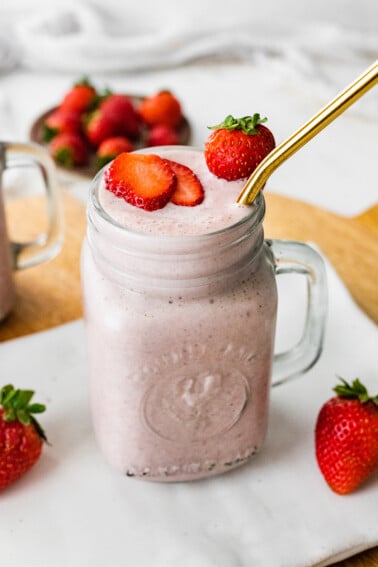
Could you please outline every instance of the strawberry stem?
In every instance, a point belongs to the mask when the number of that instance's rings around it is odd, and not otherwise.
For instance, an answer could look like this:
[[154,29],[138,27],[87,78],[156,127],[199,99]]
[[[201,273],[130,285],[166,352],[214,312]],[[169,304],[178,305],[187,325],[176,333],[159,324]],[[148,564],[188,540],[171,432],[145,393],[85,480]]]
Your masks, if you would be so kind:
[[257,125],[267,122],[267,117],[261,118],[260,114],[256,113],[252,116],[247,116],[239,118],[235,118],[231,115],[228,115],[220,124],[213,126],[207,127],[212,130],[222,129],[231,130],[242,130],[243,133],[250,135],[257,134],[258,132]]
[[75,82],[73,86],[85,86],[92,87],[93,89],[93,85],[90,80],[90,79],[87,75],[83,75],[79,80]]
[[350,385],[347,381],[340,377],[338,377],[341,382],[341,384],[335,386],[333,390],[339,397],[347,399],[358,399],[361,403],[365,403],[371,401],[378,406],[378,396],[370,396],[366,388],[357,377]]
[[58,129],[56,128],[51,127],[46,124],[43,125],[42,133],[42,137],[44,142],[47,143],[51,141],[58,133]]
[[62,147],[57,150],[56,151],[54,155],[56,161],[61,164],[67,167],[71,167],[75,164],[74,163],[72,152],[70,148],[66,147]]
[[42,404],[36,403],[30,404],[30,403],[35,391],[15,389],[10,383],[0,390],[0,407],[3,408],[3,419],[8,422],[13,421],[18,421],[26,426],[32,424],[41,438],[48,443],[45,433],[40,425],[32,414],[45,412],[46,407]]
[[113,155],[104,155],[102,156],[98,156],[96,159],[96,166],[99,170],[100,169],[103,167],[108,163],[113,160],[115,156]]

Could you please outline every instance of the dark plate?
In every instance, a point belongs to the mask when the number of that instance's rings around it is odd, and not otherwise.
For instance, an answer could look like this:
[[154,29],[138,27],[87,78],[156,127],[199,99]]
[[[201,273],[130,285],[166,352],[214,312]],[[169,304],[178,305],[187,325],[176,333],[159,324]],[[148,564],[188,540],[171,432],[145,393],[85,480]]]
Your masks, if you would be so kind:
[[[48,147],[48,145],[43,140],[43,125],[48,116],[52,113],[57,110],[57,106],[46,111],[38,117],[35,120],[31,126],[29,136],[30,140],[43,146]],[[74,167],[65,167],[60,164],[56,165],[62,170],[87,177],[92,177],[97,173],[98,169],[96,165],[96,160],[95,151],[90,153],[89,162],[86,166]],[[179,142],[180,145],[188,145],[190,141],[191,131],[190,125],[187,119],[184,116],[178,128]],[[145,146],[146,131],[143,130],[139,140],[133,142],[135,149],[140,149],[147,146]],[[127,95],[132,101],[135,106],[136,106],[146,97],[133,95]]]

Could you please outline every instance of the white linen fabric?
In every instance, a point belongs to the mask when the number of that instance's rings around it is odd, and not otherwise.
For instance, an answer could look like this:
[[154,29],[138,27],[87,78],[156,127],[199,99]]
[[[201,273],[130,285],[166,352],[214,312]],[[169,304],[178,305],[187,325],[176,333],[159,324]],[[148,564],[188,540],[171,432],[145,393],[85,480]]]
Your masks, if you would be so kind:
[[[277,57],[296,66],[305,73],[319,74],[319,64],[324,60],[349,61],[373,60],[378,54],[378,39],[375,25],[378,20],[378,4],[369,0],[362,0],[358,3],[342,0],[309,2],[304,3],[297,0],[254,2],[250,0],[236,0],[220,7],[218,0],[195,0],[177,5],[176,0],[163,0],[157,3],[152,0],[146,0],[142,3],[98,2],[93,0],[78,2],[17,2],[3,12],[2,21],[9,22],[6,33],[0,34],[0,67],[6,68],[17,63],[33,68],[75,71],[126,71],[178,65],[198,58],[213,57],[235,57],[239,59],[253,60],[261,56]],[[9,35],[9,26],[15,30]]]
[[[249,464],[222,476],[202,481],[169,485],[136,481],[111,470],[101,457],[94,442],[89,411],[84,328],[81,320],[53,330],[0,344],[0,360],[4,380],[37,391],[36,400],[47,404],[49,410],[40,418],[51,443],[35,467],[1,495],[0,534],[2,561],[9,567],[18,567],[24,563],[31,567],[126,566],[155,567],[322,567],[378,544],[377,504],[378,500],[378,477],[372,477],[362,488],[347,496],[336,495],[327,486],[318,469],[314,454],[314,428],[319,408],[331,395],[337,374],[349,379],[359,376],[373,392],[377,390],[376,369],[377,328],[355,305],[333,270],[327,265],[330,300],[330,311],[323,355],[317,365],[304,376],[272,390],[270,424],[265,448]],[[302,318],[293,305],[282,320],[280,333],[285,333]],[[293,298],[293,287],[281,287],[281,303]]]

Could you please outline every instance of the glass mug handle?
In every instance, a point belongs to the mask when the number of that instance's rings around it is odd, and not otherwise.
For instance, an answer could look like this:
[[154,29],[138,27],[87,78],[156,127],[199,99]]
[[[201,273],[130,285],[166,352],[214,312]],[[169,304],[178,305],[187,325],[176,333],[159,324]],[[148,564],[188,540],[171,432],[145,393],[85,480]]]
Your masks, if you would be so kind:
[[305,276],[307,280],[307,307],[306,318],[303,333],[298,343],[289,350],[275,355],[273,361],[272,386],[279,385],[310,369],[316,362],[321,354],[327,310],[327,290],[325,266],[322,258],[314,249],[303,243],[293,241],[273,240],[268,240],[267,243],[273,253],[275,261],[275,271],[276,275],[292,273],[297,273]]
[[56,183],[55,164],[45,150],[34,144],[24,143],[0,142],[0,160],[7,168],[7,162],[6,157],[8,153],[18,153],[29,156],[38,164],[41,169],[46,193],[49,225],[46,233],[41,234],[34,240],[27,242],[10,242],[11,246],[13,261],[13,268],[19,270],[33,266],[55,257],[61,248],[63,239],[63,218],[62,205],[59,191]]

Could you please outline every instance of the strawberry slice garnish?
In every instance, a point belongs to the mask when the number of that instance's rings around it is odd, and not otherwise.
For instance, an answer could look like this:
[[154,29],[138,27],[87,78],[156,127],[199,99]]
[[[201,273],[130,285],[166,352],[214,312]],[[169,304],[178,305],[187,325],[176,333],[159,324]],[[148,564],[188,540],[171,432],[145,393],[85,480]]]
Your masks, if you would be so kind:
[[171,198],[171,202],[177,205],[193,207],[201,203],[204,198],[204,189],[199,179],[190,168],[180,163],[167,159],[163,159],[166,163],[173,171],[177,178],[177,183],[176,188]]
[[117,196],[122,198],[129,203],[137,207],[150,211],[162,208],[168,203],[175,190],[177,181],[176,176],[172,168],[167,164],[165,160],[154,154],[144,154],[122,153],[118,155],[105,172],[105,180],[106,188]]

